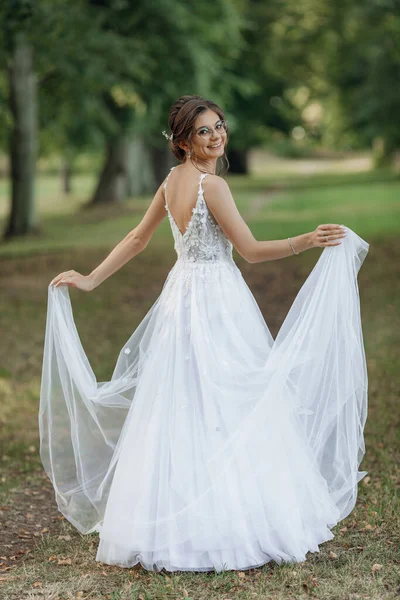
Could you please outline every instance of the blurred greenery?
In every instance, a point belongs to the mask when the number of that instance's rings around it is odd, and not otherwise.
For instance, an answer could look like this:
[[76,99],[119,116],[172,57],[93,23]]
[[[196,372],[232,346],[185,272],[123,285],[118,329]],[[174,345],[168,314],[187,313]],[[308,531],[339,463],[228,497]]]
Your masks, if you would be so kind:
[[[32,160],[40,159],[58,170],[65,190],[69,192],[75,170],[80,171],[80,155],[92,156],[95,179],[85,198],[93,204],[119,202],[129,197],[151,194],[172,162],[160,130],[167,128],[168,109],[179,96],[193,92],[212,99],[224,107],[230,128],[229,156],[232,173],[248,174],[251,149],[266,146],[279,155],[303,158],[329,151],[371,150],[375,166],[396,166],[396,153],[399,143],[400,99],[394,84],[400,76],[400,4],[392,0],[270,0],[267,4],[256,0],[202,0],[189,4],[184,0],[157,0],[153,2],[121,0],[4,0],[0,6],[0,26],[3,33],[0,45],[0,115],[5,126],[0,130],[0,146],[9,160],[2,169],[12,177],[6,204],[9,215],[7,235],[24,235],[37,229],[38,218],[32,206],[33,175],[28,168],[27,147]],[[13,98],[28,83],[30,92]],[[41,199],[36,189],[36,204]]]

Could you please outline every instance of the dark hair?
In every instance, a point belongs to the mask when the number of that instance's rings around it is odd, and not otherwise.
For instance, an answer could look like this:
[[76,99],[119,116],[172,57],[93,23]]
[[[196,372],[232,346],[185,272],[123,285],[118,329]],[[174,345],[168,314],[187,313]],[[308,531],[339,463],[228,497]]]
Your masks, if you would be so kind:
[[[221,120],[225,120],[224,114],[221,108],[213,102],[205,99],[198,95],[183,95],[172,106],[169,113],[168,123],[172,134],[172,138],[169,142],[171,151],[179,162],[184,162],[186,158],[186,151],[179,147],[178,143],[186,141],[191,149],[191,137],[193,133],[195,121],[199,115],[208,110],[212,110],[217,113]],[[225,167],[220,171],[225,174],[229,167],[229,162],[225,150],[222,158],[225,160]],[[192,158],[190,158],[193,165]]]

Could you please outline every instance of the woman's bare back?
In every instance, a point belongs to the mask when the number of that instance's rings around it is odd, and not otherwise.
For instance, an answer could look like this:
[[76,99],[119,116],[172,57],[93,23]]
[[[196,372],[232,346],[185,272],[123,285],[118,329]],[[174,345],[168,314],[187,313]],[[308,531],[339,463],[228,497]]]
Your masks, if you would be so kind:
[[165,197],[171,214],[181,234],[185,234],[189,223],[192,217],[192,214],[198,200],[199,188],[199,175],[198,171],[187,170],[181,166],[177,166],[169,173],[167,188],[164,189]]

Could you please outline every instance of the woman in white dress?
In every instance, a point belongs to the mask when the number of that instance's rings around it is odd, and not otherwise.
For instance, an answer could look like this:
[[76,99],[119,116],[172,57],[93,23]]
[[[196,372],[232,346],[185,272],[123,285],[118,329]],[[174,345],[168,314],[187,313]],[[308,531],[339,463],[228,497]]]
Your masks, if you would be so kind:
[[[348,228],[335,224],[319,225],[314,231],[283,240],[257,241],[239,213],[226,181],[216,174],[217,159],[224,156],[227,143],[227,125],[222,111],[216,104],[197,96],[182,96],[170,109],[168,143],[181,164],[173,168],[160,186],[142,220],[88,276],[70,270],[57,275],[49,285],[48,307],[39,417],[42,462],[54,486],[59,510],[83,533],[100,532],[97,561],[129,567],[139,563],[148,570],[187,570],[198,571],[253,568],[271,561],[300,562],[321,543],[334,537],[331,528],[351,512],[357,497],[357,483],[367,473],[357,471],[364,453],[363,431],[367,412],[367,377],[360,319],[357,275],[369,245]],[[168,215],[178,259],[164,282],[162,292],[120,352],[110,382],[98,382],[81,345],[72,314],[68,286],[90,292],[145,248],[164,216]],[[256,302],[232,257],[233,246],[244,259],[252,263],[284,258],[315,247],[326,248],[299,293],[275,341],[272,337]]]

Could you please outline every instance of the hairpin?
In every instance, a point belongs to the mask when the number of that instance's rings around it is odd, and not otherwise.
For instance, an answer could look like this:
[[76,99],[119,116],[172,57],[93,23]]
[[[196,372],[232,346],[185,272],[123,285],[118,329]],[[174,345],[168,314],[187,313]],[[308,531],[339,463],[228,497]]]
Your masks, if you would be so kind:
[[165,130],[163,130],[162,132],[162,136],[163,134],[165,138],[166,136],[166,139],[171,140],[173,139],[173,133],[169,134],[171,135],[169,137]]

